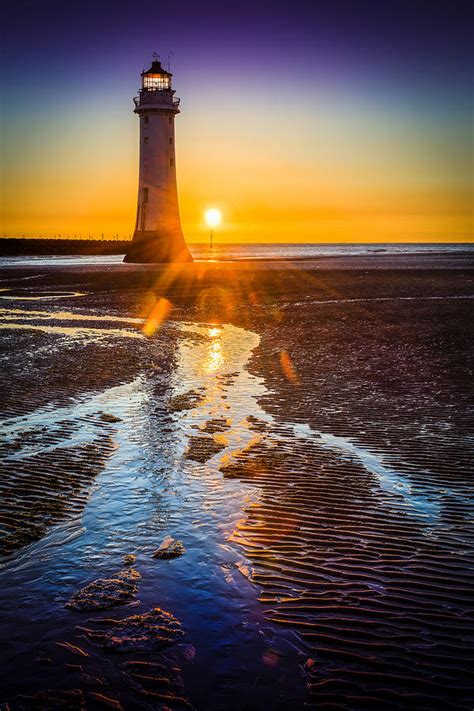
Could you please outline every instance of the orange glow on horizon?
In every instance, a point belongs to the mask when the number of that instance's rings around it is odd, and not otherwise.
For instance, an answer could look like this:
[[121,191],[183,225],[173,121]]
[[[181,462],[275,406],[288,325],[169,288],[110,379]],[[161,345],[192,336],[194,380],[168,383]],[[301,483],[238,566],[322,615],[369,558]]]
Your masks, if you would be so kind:
[[[206,97],[183,110],[176,123],[177,177],[182,228],[188,242],[208,242],[209,227],[202,218],[207,205],[217,204],[226,217],[219,230],[219,243],[256,242],[395,242],[469,241],[473,232],[469,169],[463,135],[434,115],[396,114],[380,105],[357,105],[352,97],[318,97],[318,102],[305,104],[295,119],[293,112],[281,112],[268,121],[268,106],[255,97],[251,123],[238,95],[226,96],[218,112],[210,112]],[[5,151],[5,188],[1,235],[36,237],[130,238],[135,224],[138,168],[137,125],[134,115],[118,105],[112,121],[98,98],[85,108],[67,107],[29,131],[27,121],[11,128]]]

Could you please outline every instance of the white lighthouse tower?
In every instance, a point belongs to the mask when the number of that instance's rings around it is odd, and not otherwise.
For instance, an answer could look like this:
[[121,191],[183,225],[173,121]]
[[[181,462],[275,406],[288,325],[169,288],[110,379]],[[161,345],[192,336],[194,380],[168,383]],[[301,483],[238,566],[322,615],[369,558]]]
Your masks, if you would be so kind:
[[175,92],[172,88],[172,74],[162,68],[161,63],[155,55],[150,70],[141,72],[142,84],[138,97],[134,98],[135,106],[134,112],[138,114],[140,122],[140,146],[138,203],[135,229],[132,242],[127,250],[124,261],[137,263],[190,262],[192,258],[185,242],[181,227],[177,193],[174,118],[179,112],[179,99],[174,97]]

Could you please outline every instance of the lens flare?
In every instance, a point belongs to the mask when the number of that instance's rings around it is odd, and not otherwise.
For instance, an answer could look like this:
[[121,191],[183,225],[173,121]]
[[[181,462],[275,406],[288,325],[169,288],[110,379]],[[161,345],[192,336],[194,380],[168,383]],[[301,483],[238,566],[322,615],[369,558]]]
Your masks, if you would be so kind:
[[299,380],[298,376],[291,359],[289,355],[285,349],[280,352],[280,362],[281,368],[287,380],[295,384],[299,384]]
[[171,309],[171,302],[165,298],[159,298],[149,314],[143,327],[143,333],[150,338],[160,327],[166,319]]

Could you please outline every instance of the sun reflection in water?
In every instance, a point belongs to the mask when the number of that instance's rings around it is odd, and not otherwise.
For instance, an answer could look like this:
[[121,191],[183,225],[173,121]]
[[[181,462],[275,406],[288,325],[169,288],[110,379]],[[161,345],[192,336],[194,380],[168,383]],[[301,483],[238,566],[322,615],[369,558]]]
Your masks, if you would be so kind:
[[205,358],[203,365],[203,369],[206,374],[210,374],[215,372],[224,364],[224,356],[222,344],[222,329],[218,327],[211,327],[208,331],[208,335],[211,340]]
[[[200,477],[204,466],[208,475],[212,474],[212,487],[223,487],[223,469],[228,466],[247,449],[256,445],[264,436],[263,432],[255,430],[249,417],[250,412],[264,423],[266,415],[257,404],[257,396],[266,391],[259,378],[249,374],[245,367],[260,340],[257,334],[227,324],[211,321],[206,324],[182,324],[181,329],[188,337],[181,339],[178,344],[178,367],[173,379],[174,395],[189,400],[189,406],[177,409],[178,427],[180,438],[179,451],[189,465],[191,473],[195,470]],[[187,455],[197,452],[203,455],[197,460]]]

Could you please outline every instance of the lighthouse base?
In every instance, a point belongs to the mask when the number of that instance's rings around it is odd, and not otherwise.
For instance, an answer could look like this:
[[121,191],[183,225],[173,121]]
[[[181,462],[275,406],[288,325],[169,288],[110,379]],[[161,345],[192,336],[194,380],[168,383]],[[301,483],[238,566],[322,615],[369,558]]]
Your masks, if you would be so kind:
[[181,232],[159,230],[161,231],[136,231],[131,242],[127,250],[123,261],[129,263],[188,263],[193,261],[192,257]]

